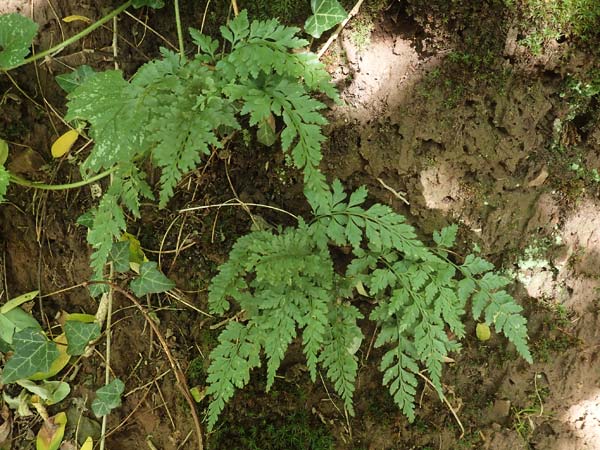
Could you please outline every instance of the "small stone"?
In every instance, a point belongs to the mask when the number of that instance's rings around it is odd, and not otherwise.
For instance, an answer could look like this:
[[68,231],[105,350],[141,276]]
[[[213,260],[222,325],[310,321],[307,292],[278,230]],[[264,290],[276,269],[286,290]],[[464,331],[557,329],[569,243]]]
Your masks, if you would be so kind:
[[28,147],[17,151],[15,151],[11,162],[7,165],[8,169],[14,173],[30,175],[39,171],[45,163],[44,158],[36,151]]
[[536,187],[540,186],[545,182],[549,175],[548,169],[545,167],[543,167],[538,175],[528,183],[528,187]]
[[510,400],[496,400],[493,405],[489,414],[489,420],[494,423],[504,423],[510,414],[511,402]]

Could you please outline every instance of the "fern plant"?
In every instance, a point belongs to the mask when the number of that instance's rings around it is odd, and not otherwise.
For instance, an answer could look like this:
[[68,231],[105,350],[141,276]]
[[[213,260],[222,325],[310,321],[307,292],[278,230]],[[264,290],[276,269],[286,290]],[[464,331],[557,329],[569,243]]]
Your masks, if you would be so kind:
[[[221,29],[222,43],[191,29],[190,34],[199,51],[191,58],[162,49],[162,59],[145,63],[129,81],[118,70],[87,75],[69,95],[67,120],[87,121],[95,146],[81,168],[87,177],[110,172],[112,180],[97,207],[80,221],[90,227],[87,238],[92,247],[93,278],[103,278],[106,261],[113,260],[116,267],[128,268],[127,243],[118,243],[126,229],[125,210],[139,218],[141,199],[155,197],[143,168],[153,165],[160,170],[159,205],[165,207],[182,177],[202,164],[202,158],[221,146],[244,123],[256,128],[259,140],[272,142],[278,134],[283,152],[288,152],[304,177],[304,191],[314,214],[310,220],[299,219],[298,227],[252,233],[239,239],[209,286],[209,307],[214,314],[224,314],[232,305],[244,310],[244,321],[229,321],[212,353],[208,376],[208,423],[211,428],[236,390],[248,384],[252,370],[266,361],[268,390],[291,342],[300,337],[312,381],[321,367],[352,415],[353,397],[358,365],[356,354],[364,337],[357,322],[368,312],[368,319],[378,324],[377,347],[386,347],[379,366],[393,399],[411,421],[414,417],[417,376],[423,365],[440,396],[443,360],[451,352],[458,350],[465,333],[463,322],[466,310],[506,335],[524,359],[531,361],[522,309],[504,289],[511,281],[495,273],[489,262],[470,254],[460,263],[449,257],[449,249],[454,243],[457,227],[449,227],[434,235],[435,247],[424,246],[402,216],[383,205],[364,206],[367,190],[360,188],[347,197],[339,180],[329,186],[319,168],[325,119],[319,112],[325,105],[311,96],[320,92],[334,100],[338,97],[323,66],[313,53],[301,51],[309,42],[297,36],[299,29],[281,25],[275,20],[249,22],[244,11]],[[173,285],[149,261],[140,267],[140,278],[130,285],[137,295],[161,291]],[[349,246],[352,250],[344,270],[336,269],[331,251],[333,246]],[[355,306],[356,292],[371,297],[375,306],[371,311]],[[0,166],[0,197],[13,177]],[[138,0],[132,4],[161,4],[159,0]],[[279,117],[280,130],[272,126]],[[114,255],[125,255],[123,262]]]
[[[465,336],[464,317],[468,305],[475,320],[482,316],[485,323],[493,326],[514,344],[518,353],[528,361],[532,361],[527,342],[526,319],[520,314],[522,309],[504,289],[512,281],[494,272],[492,264],[477,256],[469,255],[461,263],[451,260],[448,250],[455,242],[457,227],[452,225],[433,235],[435,246],[429,248],[417,238],[414,230],[401,215],[378,203],[365,209],[367,189],[360,188],[347,197],[340,182],[336,180],[326,192],[308,192],[307,197],[312,207],[313,217],[309,223],[300,219],[297,228],[255,232],[240,238],[233,247],[228,260],[220,267],[209,288],[209,304],[211,312],[221,315],[230,308],[232,300],[243,312],[244,321],[231,321],[219,337],[219,343],[212,353],[207,380],[211,402],[208,408],[208,426],[213,427],[225,405],[235,391],[249,383],[251,370],[266,362],[266,390],[272,386],[276,373],[290,343],[297,337],[301,338],[310,376],[314,383],[319,366],[323,369],[349,412],[353,416],[353,396],[358,364],[356,354],[364,337],[356,321],[364,316],[353,302],[357,290],[371,297],[376,305],[367,318],[377,323],[379,332],[374,346],[387,349],[380,362],[383,381],[398,406],[411,421],[415,418],[415,398],[418,374],[423,366],[436,390],[442,395],[441,377],[444,360],[449,353],[460,349],[460,339]],[[351,246],[352,254],[343,274],[335,270],[330,246]]]
[[96,145],[82,166],[82,171],[89,175],[112,168],[112,182],[97,208],[92,213],[93,219],[88,241],[94,249],[92,264],[95,278],[101,278],[113,244],[125,229],[123,206],[135,217],[140,217],[139,206],[142,198],[153,198],[153,193],[142,168],[147,160],[160,169],[159,206],[164,207],[173,195],[176,186],[183,176],[199,166],[203,157],[222,147],[222,142],[236,130],[241,129],[240,118],[247,115],[249,125],[257,128],[258,134],[275,133],[271,126],[274,117],[281,117],[283,124],[280,132],[283,151],[290,151],[297,167],[303,171],[307,189],[318,191],[326,188],[324,178],[318,168],[321,156],[320,146],[324,138],[320,127],[327,122],[319,112],[325,105],[311,97],[312,92],[324,93],[333,99],[338,98],[327,73],[314,54],[300,51],[309,42],[296,36],[300,29],[281,25],[275,20],[249,22],[245,10],[220,30],[229,52],[218,52],[220,43],[192,28],[189,32],[200,50],[194,58],[189,59],[165,49],[161,49],[163,58],[144,64],[128,82],[120,71],[114,70],[89,76],[69,96],[67,120],[84,120],[90,123],[89,133]]

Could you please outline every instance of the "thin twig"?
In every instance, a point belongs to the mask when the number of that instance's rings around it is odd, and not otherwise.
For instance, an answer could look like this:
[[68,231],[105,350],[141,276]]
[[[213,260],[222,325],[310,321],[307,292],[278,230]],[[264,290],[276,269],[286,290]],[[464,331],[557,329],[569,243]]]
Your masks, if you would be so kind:
[[241,310],[233,316],[225,319],[217,323],[210,326],[210,330],[214,330],[219,328],[227,324],[231,321],[240,319],[245,313],[245,310]]
[[542,417],[543,416],[544,408],[543,402],[537,386],[537,378],[540,374],[536,371],[534,374],[534,386],[536,395],[540,404],[540,411],[538,417]]
[[348,15],[339,25],[333,34],[329,38],[322,48],[317,53],[319,60],[327,50],[331,44],[335,41],[343,29],[346,25],[359,11],[362,4],[364,0],[358,0],[357,2]]
[[409,201],[403,196],[407,194],[406,193],[398,191],[397,191],[385,183],[382,179],[378,177],[377,180],[383,187],[389,191],[397,198],[403,202],[407,205],[410,205]]
[[228,170],[229,164],[227,160],[225,162],[225,170],[228,183],[236,201],[241,205],[244,210],[249,216],[252,222],[255,227],[259,228],[257,223],[253,215],[250,210],[239,197],[235,188],[233,185],[231,178],[229,174],[229,168]]
[[105,23],[109,21],[129,7],[132,3],[132,0],[129,0],[123,4],[96,22],[95,22],[80,32],[55,46],[51,48],[36,54],[17,63],[9,67],[4,69],[5,72],[27,64],[45,57],[49,55],[53,55],[61,51],[66,47],[91,33],[93,31],[100,27]]
[[[113,289],[109,284],[109,290],[107,294],[107,299],[106,326],[105,330],[106,340],[105,373],[105,385],[110,384],[111,373],[110,362],[111,356],[112,318],[113,296]],[[105,450],[106,432],[108,424],[108,415],[104,415],[102,422],[99,450]],[[109,267],[110,267],[109,280],[112,280],[114,273],[113,265],[110,262]]]
[[[145,252],[157,254],[168,254],[179,253],[196,245],[198,244],[195,242],[188,242],[188,243],[184,245],[180,248],[171,249],[167,250],[157,250],[149,249],[142,247],[142,250]],[[184,243],[187,239],[187,237],[184,241]]]
[[[463,438],[465,434],[465,430],[456,412],[452,406],[443,393],[442,394],[442,400],[447,406],[451,412],[455,419],[461,430],[461,434],[459,440]],[[419,376],[437,392],[436,388],[430,380],[424,375],[420,372],[415,373]]]
[[201,210],[217,208],[232,206],[242,207],[243,208],[251,206],[274,210],[288,215],[292,217],[297,220],[299,217],[290,212],[280,208],[262,204],[241,202],[235,199],[232,199],[224,203],[207,205],[198,206],[194,207],[190,207],[179,210],[179,213]]
[[205,22],[208,11],[209,6],[211,2],[211,0],[208,0],[206,3],[203,15],[200,29],[200,33],[203,33]]
[[164,352],[167,357],[175,375],[177,382],[177,387],[183,395],[187,402],[191,412],[195,427],[198,443],[198,450],[204,450],[203,443],[202,430],[199,418],[196,411],[196,404],[191,394],[184,374],[178,364],[173,357],[166,341],[155,322],[151,318],[146,310],[136,298],[127,291],[119,286],[113,283],[105,281],[88,281],[84,285],[101,284],[105,284],[111,286],[115,291],[120,293],[135,305],[142,314],[147,322],[153,330],[161,344]]
[[161,39],[163,42],[174,50],[178,50],[178,48],[173,44],[165,37],[153,28],[148,25],[139,19],[129,12],[125,10],[125,14],[142,25],[143,27],[151,32]]
[[158,268],[162,270],[162,256],[163,252],[162,249],[166,241],[168,235],[171,229],[177,221],[181,216],[176,216],[171,222],[164,233],[159,247],[158,258]]

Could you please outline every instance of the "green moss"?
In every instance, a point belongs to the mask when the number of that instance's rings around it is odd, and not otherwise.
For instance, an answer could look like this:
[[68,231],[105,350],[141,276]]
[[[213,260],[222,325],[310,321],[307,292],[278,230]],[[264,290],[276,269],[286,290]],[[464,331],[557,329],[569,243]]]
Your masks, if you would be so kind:
[[[216,449],[227,448],[231,450],[279,450],[283,449],[290,450],[334,450],[334,439],[324,425],[314,419],[305,410],[278,419],[271,414],[253,418],[252,423],[247,426],[241,425],[231,425],[228,421],[218,430],[213,434],[209,449]],[[244,412],[246,420],[248,415]]]
[[187,376],[189,381],[191,385],[198,385],[204,383],[206,377],[206,373],[205,358],[198,356],[191,361],[188,367],[187,372]]
[[289,25],[301,26],[311,13],[309,1],[285,0],[257,0],[250,2],[246,2],[243,7],[248,9],[249,16],[254,19],[265,20],[273,18],[277,18],[282,22]]
[[374,24],[372,19],[367,17],[359,17],[352,22],[349,38],[360,52],[370,45],[371,38],[371,34],[374,28]]
[[596,0],[566,0],[558,1],[536,0],[524,0],[523,5],[523,13],[524,19],[521,27],[528,32],[522,43],[528,46],[534,54],[541,54],[544,45],[548,40],[557,39],[562,36],[583,41],[589,41],[600,37],[600,3]]

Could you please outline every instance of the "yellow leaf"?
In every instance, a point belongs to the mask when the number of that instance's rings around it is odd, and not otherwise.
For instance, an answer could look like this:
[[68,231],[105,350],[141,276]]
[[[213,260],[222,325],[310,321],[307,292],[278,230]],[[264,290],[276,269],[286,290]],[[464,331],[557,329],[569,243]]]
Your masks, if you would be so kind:
[[5,314],[17,307],[34,299],[40,292],[36,290],[19,296],[8,301],[0,308],[0,314]]
[[92,450],[93,448],[93,441],[91,437],[88,437],[82,446],[80,450]]
[[55,158],[59,158],[69,152],[72,147],[77,140],[79,136],[78,130],[69,130],[57,139],[53,144],[51,150],[52,156]]
[[140,241],[134,236],[130,233],[124,232],[121,238],[121,241],[129,241],[129,255],[130,267],[134,272],[139,273],[139,266],[144,262],[148,261],[142,249]]
[[3,165],[6,161],[8,157],[9,152],[9,148],[8,143],[4,140],[0,138],[0,165]]
[[93,323],[96,319],[95,315],[90,314],[76,313],[67,313],[66,316],[65,321],[73,321],[85,323]]
[[45,421],[38,433],[36,441],[36,450],[57,450],[62,442],[67,421],[67,415],[63,412],[61,412]]
[[478,323],[476,327],[476,334],[477,338],[481,341],[485,341],[489,340],[491,336],[491,332],[489,327],[487,324],[483,323]]
[[199,403],[206,397],[207,393],[207,389],[205,388],[201,388],[198,386],[196,386],[192,388],[191,387],[190,392],[191,394],[196,403]]
[[78,21],[82,21],[86,23],[90,23],[93,21],[92,20],[85,16],[79,15],[71,15],[64,17],[62,20],[67,23]]
[[59,351],[59,355],[57,359],[53,362],[48,372],[43,373],[39,372],[27,378],[30,380],[43,380],[51,378],[57,374],[66,366],[70,359],[70,355],[67,354],[67,347],[68,345],[66,335],[63,333],[55,338],[54,341],[57,345]]
[[360,280],[356,283],[355,287],[360,295],[366,297],[370,297],[365,288],[362,282]]

